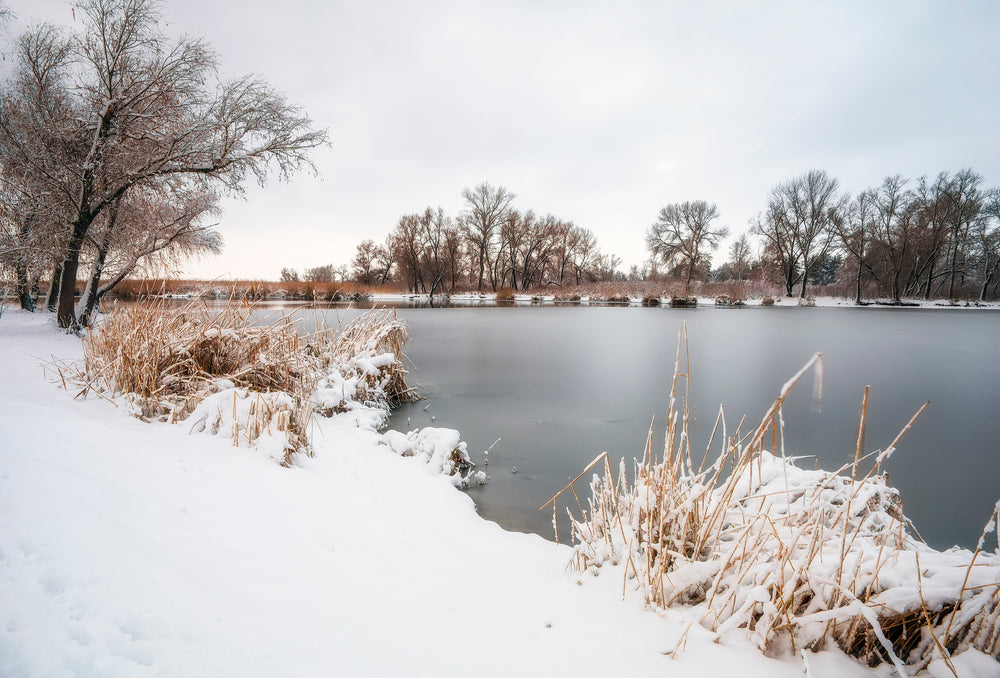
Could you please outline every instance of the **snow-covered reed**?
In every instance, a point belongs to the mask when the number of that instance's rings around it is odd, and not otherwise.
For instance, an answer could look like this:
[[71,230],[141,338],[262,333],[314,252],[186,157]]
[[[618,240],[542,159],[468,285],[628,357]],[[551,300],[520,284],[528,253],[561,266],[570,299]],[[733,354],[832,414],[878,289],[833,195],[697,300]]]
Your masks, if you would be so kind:
[[233,299],[219,311],[197,300],[179,307],[157,302],[113,308],[85,338],[83,367],[73,375],[82,395],[93,392],[112,398],[121,396],[139,419],[175,422],[190,419],[192,430],[232,436],[234,444],[265,445],[270,455],[286,465],[297,452],[311,453],[309,425],[314,410],[327,415],[352,408],[357,402],[386,414],[392,402],[410,397],[401,358],[409,329],[390,311],[375,311],[362,315],[338,333],[322,323],[314,333],[302,334],[300,324],[289,314],[261,320],[253,304]]
[[606,453],[596,458],[578,478],[597,467],[590,485],[591,495],[584,506],[571,482],[545,508],[570,491],[579,513],[571,516],[574,541],[574,567],[581,572],[609,568],[620,570],[624,587],[638,589],[652,607],[688,606],[695,610],[704,626],[721,633],[742,628],[760,649],[769,655],[822,649],[832,644],[872,665],[891,661],[902,676],[904,663],[921,668],[938,659],[950,666],[950,655],[972,649],[1000,659],[1000,548],[987,554],[984,538],[997,527],[998,515],[994,509],[975,553],[956,548],[940,553],[918,539],[902,511],[901,498],[880,470],[913,420],[885,450],[861,454],[869,389],[865,390],[855,461],[835,472],[800,469],[784,452],[782,406],[792,386],[813,366],[821,373],[819,353],[785,386],[755,429],[728,433],[721,408],[708,446],[722,442],[713,463],[695,468],[688,433],[687,396],[678,392],[679,379],[688,380],[681,368],[682,329],[668,409],[667,432],[662,456],[652,454],[651,432],[642,459],[636,461],[631,482],[623,459],[616,476]]

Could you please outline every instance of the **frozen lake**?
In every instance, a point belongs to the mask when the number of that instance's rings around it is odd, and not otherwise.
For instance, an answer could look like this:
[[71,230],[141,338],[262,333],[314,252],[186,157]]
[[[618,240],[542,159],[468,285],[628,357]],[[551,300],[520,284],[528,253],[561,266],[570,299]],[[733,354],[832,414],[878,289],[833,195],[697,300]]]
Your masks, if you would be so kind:
[[621,307],[482,308],[397,309],[410,325],[411,382],[419,385],[426,400],[399,408],[389,424],[401,430],[432,425],[459,429],[476,464],[483,464],[483,450],[502,437],[489,456],[489,485],[469,490],[483,516],[509,529],[534,532],[553,539],[551,514],[537,509],[604,449],[614,458],[641,456],[650,421],[657,418],[654,446],[662,447],[662,427],[679,326],[686,321],[691,345],[691,399],[699,418],[692,428],[696,450],[703,450],[722,402],[732,432],[743,413],[754,426],[786,380],[817,351],[823,351],[826,369],[822,412],[812,409],[810,376],[797,386],[785,408],[787,453],[816,456],[821,467],[831,470],[853,459],[863,387],[872,386],[864,451],[886,447],[926,399],[932,402],[887,464],[891,483],[901,490],[905,511],[925,539],[934,547],[973,546],[1000,493],[1000,312],[914,309],[788,308],[701,309],[692,310]]

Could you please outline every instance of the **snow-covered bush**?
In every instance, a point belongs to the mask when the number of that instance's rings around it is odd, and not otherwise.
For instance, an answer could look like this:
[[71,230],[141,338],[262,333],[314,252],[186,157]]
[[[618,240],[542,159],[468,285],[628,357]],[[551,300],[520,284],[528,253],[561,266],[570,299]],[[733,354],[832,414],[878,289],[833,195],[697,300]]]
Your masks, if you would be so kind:
[[472,472],[473,465],[467,450],[467,443],[460,441],[459,432],[453,429],[428,427],[405,434],[391,430],[383,433],[382,442],[390,447],[396,454],[406,457],[416,457],[423,460],[433,472],[448,476],[456,487],[466,488],[474,484],[486,484],[486,475],[481,471]]
[[[823,649],[831,643],[871,664],[891,661],[902,676],[904,663],[921,667],[971,648],[1000,659],[1000,547],[993,553],[985,553],[983,539],[975,552],[960,549],[938,552],[914,537],[902,510],[898,491],[888,485],[880,469],[900,438],[874,457],[874,468],[863,473],[860,443],[854,463],[836,472],[800,469],[784,455],[781,408],[788,391],[806,368],[788,382],[757,428],[749,435],[727,437],[720,410],[723,450],[709,467],[695,470],[689,445],[686,405],[678,412],[676,398],[680,359],[678,353],[663,456],[655,459],[649,444],[629,483],[623,460],[616,479],[606,453],[598,457],[583,473],[603,464],[603,475],[593,475],[589,503],[573,521],[575,569],[596,572],[598,568],[615,567],[654,607],[693,606],[705,626],[720,633],[740,628],[767,654]],[[996,509],[983,536],[997,527]]]
[[408,328],[391,310],[374,310],[357,318],[338,333],[332,344],[312,350],[319,357],[320,372],[313,397],[316,410],[327,416],[352,409],[360,405],[382,410],[387,414],[393,403],[414,399],[414,392],[405,382],[406,372],[401,360],[403,348],[409,337]]

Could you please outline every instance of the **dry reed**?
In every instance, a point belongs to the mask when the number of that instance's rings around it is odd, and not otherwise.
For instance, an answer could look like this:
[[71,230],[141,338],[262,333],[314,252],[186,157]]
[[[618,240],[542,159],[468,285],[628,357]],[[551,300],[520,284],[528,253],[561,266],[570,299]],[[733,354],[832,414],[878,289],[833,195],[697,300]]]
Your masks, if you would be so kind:
[[299,324],[290,314],[261,319],[253,303],[232,299],[218,312],[196,299],[179,307],[161,301],[113,308],[84,339],[84,362],[76,377],[81,396],[94,391],[106,397],[123,396],[140,419],[178,422],[195,413],[195,428],[218,433],[221,426],[230,427],[234,445],[244,440],[254,444],[263,434],[281,433],[287,440],[280,462],[287,464],[296,452],[312,453],[308,432],[319,385],[347,370],[359,373],[360,394],[370,404],[387,409],[392,401],[410,397],[400,357],[409,333],[405,324],[388,311],[373,311],[361,316],[338,334],[324,324],[311,334],[302,335]]
[[[1000,660],[1000,553],[985,554],[982,538],[975,553],[959,550],[935,551],[913,536],[897,491],[889,486],[881,468],[919,412],[885,450],[861,455],[868,394],[864,399],[855,461],[834,473],[799,469],[784,451],[782,406],[791,388],[812,367],[822,370],[819,353],[788,382],[754,431],[728,433],[721,408],[708,448],[721,431],[722,450],[711,465],[694,469],[688,431],[687,374],[682,372],[681,345],[686,345],[686,331],[681,330],[667,415],[667,432],[662,456],[653,455],[650,434],[642,460],[636,460],[631,483],[622,459],[616,479],[607,453],[600,455],[577,479],[595,467],[604,471],[591,479],[591,496],[584,508],[571,482],[542,508],[554,507],[559,497],[572,490],[579,513],[572,518],[575,568],[581,572],[614,565],[623,569],[624,587],[632,580],[652,607],[693,606],[702,614],[702,625],[719,632],[742,628],[766,654],[819,650],[831,643],[870,664],[891,662],[902,676],[904,663],[924,669],[933,659],[974,648]],[[998,525],[995,509],[983,537]]]

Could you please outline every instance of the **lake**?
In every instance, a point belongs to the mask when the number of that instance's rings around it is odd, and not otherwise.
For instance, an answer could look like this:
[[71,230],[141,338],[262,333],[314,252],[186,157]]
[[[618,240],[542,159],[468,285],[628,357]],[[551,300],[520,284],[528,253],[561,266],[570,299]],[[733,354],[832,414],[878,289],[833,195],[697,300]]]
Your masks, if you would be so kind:
[[[599,454],[607,450],[613,460],[641,457],[651,422],[655,419],[654,450],[662,450],[664,423],[679,328],[686,322],[690,344],[693,451],[704,451],[721,403],[731,433],[746,414],[745,430],[756,425],[784,384],[815,352],[823,352],[825,369],[821,410],[813,406],[811,373],[794,388],[784,408],[786,451],[789,456],[809,456],[798,465],[834,470],[853,460],[864,386],[872,385],[863,452],[886,448],[925,401],[931,404],[901,441],[884,469],[901,493],[906,514],[929,545],[942,549],[956,544],[973,548],[1000,492],[1000,310],[851,307],[824,308],[768,307],[674,309],[627,306],[494,305],[430,308],[399,303],[395,311],[409,323],[412,336],[406,350],[412,383],[425,399],[398,407],[388,426],[404,431],[431,425],[459,429],[475,463],[490,476],[488,484],[468,490],[482,516],[510,530],[533,532],[553,540],[552,512],[537,510]],[[335,327],[364,311],[342,306],[321,311]],[[565,511],[572,496],[560,500],[560,540],[570,537]],[[262,304],[260,308],[286,312],[297,304]],[[582,498],[588,493],[589,474],[575,485]]]
[[[926,399],[932,404],[902,440],[886,468],[920,534],[934,547],[973,546],[1000,493],[1000,312],[920,309],[810,308],[673,309],[628,307],[536,307],[508,308],[400,308],[396,312],[410,324],[411,380],[426,398],[398,408],[389,425],[400,430],[440,425],[460,430],[475,462],[489,474],[489,484],[468,490],[482,515],[506,528],[553,538],[552,513],[537,509],[605,449],[613,458],[641,456],[651,420],[657,418],[654,446],[663,447],[662,423],[670,386],[679,326],[687,322],[691,362],[691,402],[699,418],[692,426],[695,450],[704,450],[721,402],[732,432],[743,413],[754,426],[787,380],[817,351],[824,353],[825,377],[821,412],[813,409],[811,374],[795,388],[784,410],[788,455],[814,455],[818,461],[802,460],[799,465],[834,469],[853,459],[864,385],[872,385],[864,451],[885,448]],[[483,452],[498,438],[485,468]],[[559,538],[568,538],[568,524],[562,523]],[[587,491],[587,479],[580,479],[577,491]]]

